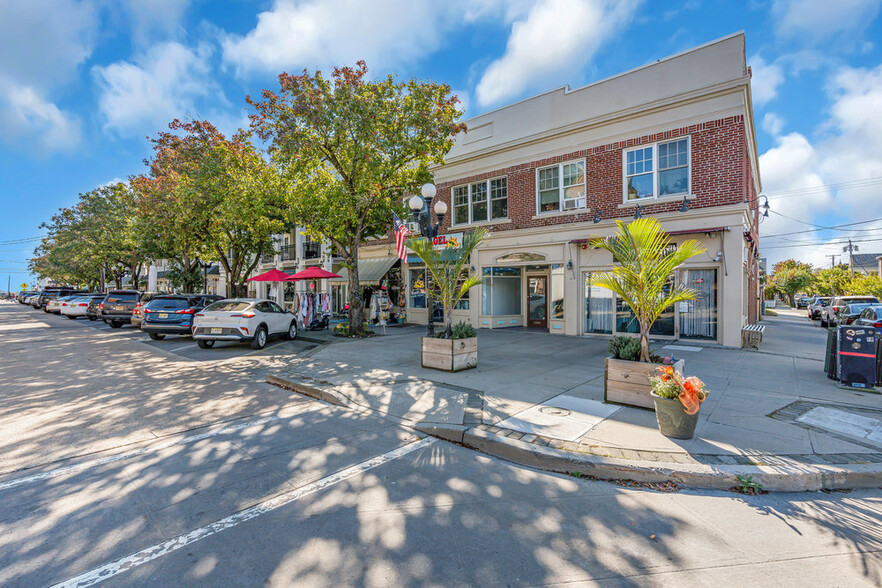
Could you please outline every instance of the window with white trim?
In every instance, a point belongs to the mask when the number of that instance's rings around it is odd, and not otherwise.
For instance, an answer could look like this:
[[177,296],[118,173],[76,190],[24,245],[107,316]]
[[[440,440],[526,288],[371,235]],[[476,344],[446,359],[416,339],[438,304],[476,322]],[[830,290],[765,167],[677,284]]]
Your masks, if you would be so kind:
[[631,200],[688,194],[690,190],[690,142],[688,136],[680,139],[656,143],[625,151],[623,156],[624,162],[624,192],[625,200]]
[[585,160],[545,167],[537,169],[537,209],[539,213],[543,213],[577,209],[586,207],[586,193]]
[[452,188],[452,198],[453,210],[452,225],[458,225],[497,220],[507,218],[507,177],[501,177]]

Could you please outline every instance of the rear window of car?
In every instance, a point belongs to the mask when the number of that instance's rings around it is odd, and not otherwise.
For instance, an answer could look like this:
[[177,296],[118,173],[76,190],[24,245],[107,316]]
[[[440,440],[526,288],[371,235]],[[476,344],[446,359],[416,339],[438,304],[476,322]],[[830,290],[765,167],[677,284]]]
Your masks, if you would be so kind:
[[214,311],[225,312],[245,310],[252,303],[243,301],[230,301],[225,300],[216,302],[203,309],[206,311]]
[[134,293],[109,293],[106,299],[107,302],[138,302],[138,295]]
[[147,308],[153,310],[176,310],[188,308],[190,305],[188,300],[183,298],[153,298],[146,307]]
[[879,301],[874,297],[863,297],[859,298],[849,298],[842,301],[847,304],[864,303],[878,303]]

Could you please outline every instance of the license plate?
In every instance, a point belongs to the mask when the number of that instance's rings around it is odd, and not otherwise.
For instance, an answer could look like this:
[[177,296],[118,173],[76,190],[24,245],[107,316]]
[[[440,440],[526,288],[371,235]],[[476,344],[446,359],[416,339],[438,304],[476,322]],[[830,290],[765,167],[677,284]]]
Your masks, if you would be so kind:
[[223,330],[222,328],[211,328],[210,330],[210,334],[222,334]]
[[159,319],[167,319],[169,315],[166,313],[159,313],[158,316]]
[[125,306],[117,306],[116,305],[115,310],[124,310],[126,309]]

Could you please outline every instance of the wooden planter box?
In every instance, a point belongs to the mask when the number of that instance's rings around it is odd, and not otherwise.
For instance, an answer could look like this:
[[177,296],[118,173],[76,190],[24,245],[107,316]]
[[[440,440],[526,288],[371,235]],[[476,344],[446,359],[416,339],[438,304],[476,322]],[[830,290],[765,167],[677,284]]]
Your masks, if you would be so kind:
[[450,340],[427,337],[423,337],[421,347],[422,367],[454,372],[476,367],[477,363],[477,337]]
[[[651,395],[651,385],[648,380],[649,376],[657,374],[661,364],[637,362],[606,358],[604,388],[604,402],[650,409],[654,411],[654,405]],[[680,373],[682,373],[686,362],[681,359],[674,364],[674,368]]]

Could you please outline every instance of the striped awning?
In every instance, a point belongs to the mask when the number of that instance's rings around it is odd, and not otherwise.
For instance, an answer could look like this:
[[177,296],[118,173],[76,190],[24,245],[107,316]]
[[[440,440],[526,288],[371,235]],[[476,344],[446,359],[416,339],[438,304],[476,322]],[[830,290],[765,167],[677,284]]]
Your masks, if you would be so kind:
[[[359,260],[358,265],[359,284],[375,283],[379,282],[395,264],[399,260],[396,256],[387,258],[365,259]],[[336,282],[344,281],[348,282],[349,277],[347,268],[342,268],[339,272],[340,278],[334,278],[329,281]]]

